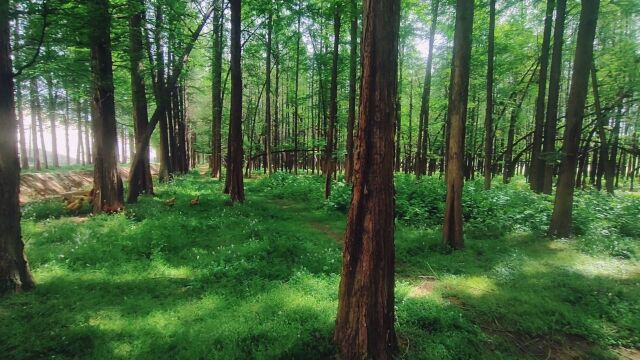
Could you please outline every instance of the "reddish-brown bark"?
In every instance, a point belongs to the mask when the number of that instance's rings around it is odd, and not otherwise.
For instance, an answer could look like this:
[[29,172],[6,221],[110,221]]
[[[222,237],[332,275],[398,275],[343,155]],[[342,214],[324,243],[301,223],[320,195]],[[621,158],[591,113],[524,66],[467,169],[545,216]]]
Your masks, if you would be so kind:
[[397,114],[395,109],[397,88],[396,80],[400,0],[364,0],[360,110],[354,169],[353,197],[348,216],[335,336],[335,340],[341,359],[391,359],[397,348],[397,342],[394,326],[394,197],[393,176],[394,154],[394,127]]

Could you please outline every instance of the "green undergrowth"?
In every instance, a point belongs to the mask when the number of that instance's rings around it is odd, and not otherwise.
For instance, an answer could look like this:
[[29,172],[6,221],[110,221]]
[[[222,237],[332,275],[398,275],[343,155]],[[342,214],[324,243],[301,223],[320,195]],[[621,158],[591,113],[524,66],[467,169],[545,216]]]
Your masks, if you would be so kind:
[[[38,285],[36,290],[0,300],[0,357],[12,359],[54,358],[143,359],[229,359],[250,358],[325,359],[335,356],[332,340],[341,262],[341,245],[351,188],[342,181],[334,183],[332,197],[324,201],[322,177],[277,173],[272,176],[246,182],[247,202],[231,207],[219,182],[193,174],[156,186],[157,197],[145,197],[118,215],[88,216],[86,209],[76,214],[65,211],[59,201],[29,203],[24,207],[23,232],[28,256]],[[400,359],[504,359],[545,358],[549,355],[578,354],[583,358],[602,359],[614,358],[611,349],[640,347],[640,266],[638,262],[638,197],[623,195],[613,198],[595,193],[578,194],[575,213],[582,229],[574,240],[547,240],[543,236],[551,209],[551,197],[531,194],[520,181],[484,193],[479,182],[466,183],[464,203],[467,223],[466,250],[454,252],[440,245],[440,223],[444,188],[438,178],[397,176],[396,266],[397,270],[396,307]],[[163,201],[176,196],[176,204],[169,208]],[[190,200],[200,195],[200,205],[190,206]]]

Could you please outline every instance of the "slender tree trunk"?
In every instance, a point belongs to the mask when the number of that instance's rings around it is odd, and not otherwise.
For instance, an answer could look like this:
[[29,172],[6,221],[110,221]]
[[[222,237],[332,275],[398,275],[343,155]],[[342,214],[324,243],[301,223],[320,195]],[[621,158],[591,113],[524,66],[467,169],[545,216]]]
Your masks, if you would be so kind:
[[[271,71],[272,49],[273,12],[273,11],[270,7],[269,11],[267,23],[266,68],[265,66],[266,74],[266,78],[265,85],[266,89],[265,100],[265,160],[266,158],[265,169],[270,174],[273,172],[272,163],[272,147],[271,140],[272,136],[271,131],[272,126],[271,121]],[[274,5],[270,2],[270,6]]]
[[84,126],[85,130],[84,134],[85,146],[85,152],[88,165],[93,163],[93,144],[91,140],[92,119],[90,119],[89,114],[89,104],[88,100],[83,102],[84,112]]
[[599,88],[597,74],[595,63],[591,63],[591,81],[594,100],[594,106],[597,118],[596,123],[599,141],[600,143],[598,161],[599,159],[599,164],[597,172],[596,185],[597,190],[601,190],[601,186],[602,176],[604,175],[606,188],[607,192],[612,194],[614,190],[613,182],[614,178],[614,166],[610,166],[609,155],[609,142],[606,136],[605,131],[608,121],[602,109],[599,93]]
[[350,0],[351,19],[350,36],[350,56],[349,79],[349,98],[347,123],[346,144],[345,178],[347,182],[351,182],[353,177],[354,149],[354,128],[356,116],[356,97],[357,63],[359,59],[358,50],[358,12],[356,0]]
[[446,176],[447,190],[444,219],[443,236],[443,243],[455,249],[462,249],[464,245],[462,207],[464,141],[465,133],[465,122],[467,110],[471,47],[474,10],[467,0],[457,0],[456,7],[456,21],[454,38],[453,59],[451,75],[448,113],[449,133],[449,141],[447,153],[447,161]]
[[31,289],[35,286],[24,251],[24,245],[21,236],[19,195],[20,185],[20,170],[17,150],[18,146],[15,135],[17,131],[17,121],[15,113],[13,71],[11,56],[9,20],[9,1],[0,1],[0,8],[0,220],[0,296]]
[[340,18],[341,6],[336,5],[334,17],[334,44],[332,66],[332,71],[330,93],[330,110],[327,133],[327,143],[325,151],[325,173],[326,177],[325,182],[325,198],[329,198],[331,191],[331,179],[335,170],[335,129],[337,121],[337,79],[338,65],[339,49],[340,29],[341,23]]
[[[142,28],[144,19],[145,8],[143,0],[128,0],[129,12],[129,51],[132,97],[133,117],[135,140],[136,145],[141,144],[143,134],[146,132],[148,124],[148,115],[146,95],[146,89],[144,77],[143,46],[143,40]],[[150,170],[149,147],[143,149],[144,154],[141,163],[134,165],[140,168],[136,170],[144,175],[138,177],[130,176],[129,187],[129,193],[127,198],[127,202],[131,203],[136,201],[139,194],[153,194],[153,184]]]
[[549,48],[555,0],[547,0],[546,10],[540,59],[540,69],[538,81],[538,93],[536,101],[536,107],[534,123],[534,128],[533,145],[531,159],[531,165],[529,177],[530,185],[531,189],[536,192],[542,192],[544,179],[544,173],[545,159],[543,159],[541,152],[543,139],[544,123],[547,74],[549,59]]
[[27,149],[27,143],[25,130],[24,125],[24,120],[22,108],[23,105],[22,100],[22,93],[21,84],[20,80],[15,82],[16,94],[16,100],[18,128],[19,139],[20,155],[21,169],[29,169],[29,155]]
[[404,48],[405,48],[404,40],[403,38],[400,42],[398,73],[398,79],[396,103],[396,111],[397,111],[395,131],[395,152],[394,171],[400,171],[401,157],[401,144],[402,122],[402,100],[403,76]]
[[485,130],[484,145],[484,166],[483,170],[484,176],[484,189],[487,190],[491,188],[493,157],[493,106],[494,108],[493,99],[494,56],[494,49],[496,5],[496,0],[490,0],[489,19],[488,52],[488,59],[486,79],[486,105],[484,129]]
[[422,100],[420,113],[419,128],[416,155],[416,175],[420,176],[426,174],[426,167],[430,158],[429,151],[430,153],[429,134],[428,129],[429,125],[431,84],[432,76],[433,50],[439,6],[439,0],[432,1],[432,15],[429,33],[429,40],[425,78],[423,88]]
[[47,116],[50,124],[51,130],[52,154],[52,164],[56,169],[59,165],[57,139],[56,109],[56,97],[54,93],[53,81],[51,75],[49,74],[46,79],[48,94],[48,99]]
[[38,111],[39,103],[37,92],[37,81],[35,78],[31,78],[29,82],[30,106],[31,128],[31,133],[33,146],[33,150],[34,166],[36,171],[41,171],[40,152],[38,143],[37,120],[37,115]]
[[83,123],[82,110],[82,106],[79,97],[76,101],[76,105],[77,127],[78,136],[77,141],[78,144],[77,153],[78,154],[76,164],[80,164],[85,165],[86,163],[86,154],[84,146],[82,125]]
[[553,212],[549,232],[550,236],[561,237],[569,237],[572,232],[572,211],[578,149],[579,145],[582,122],[588,89],[588,76],[593,57],[593,49],[599,6],[599,0],[581,0],[582,6],[580,17],[570,92],[567,104],[566,125],[563,140],[563,146],[564,158],[561,165]]
[[65,144],[66,164],[67,166],[71,164],[70,151],[70,143],[69,132],[70,120],[69,97],[67,92],[67,95],[65,99],[65,114],[63,118],[64,126],[65,140]]
[[297,176],[298,172],[298,159],[299,143],[298,139],[299,117],[299,82],[300,60],[301,27],[301,6],[299,0],[298,4],[297,27],[296,55],[295,68],[295,78],[294,101],[294,143],[293,164],[294,172]]
[[549,83],[549,91],[547,103],[545,128],[542,155],[546,159],[545,163],[543,185],[542,189],[545,194],[552,194],[552,189],[556,158],[556,150],[555,146],[557,131],[557,119],[561,79],[562,73],[562,51],[564,39],[564,30],[566,10],[566,0],[557,0],[556,9],[556,16],[553,37],[553,49],[550,72]]
[[242,202],[245,200],[242,167],[243,160],[242,115],[242,81],[241,58],[241,0],[230,0],[231,8],[231,77],[232,81],[231,88],[231,109],[230,124],[228,140],[228,168],[227,172],[228,184],[228,189],[232,203],[237,201]]
[[360,110],[357,147],[354,167],[353,196],[349,212],[343,256],[343,264],[340,284],[338,310],[334,338],[341,359],[392,359],[398,347],[394,325],[395,318],[394,305],[394,192],[393,177],[394,147],[393,130],[397,113],[395,109],[397,85],[397,58],[400,10],[400,0],[364,0]]
[[222,53],[223,43],[222,39],[223,25],[223,1],[217,0],[213,4],[214,7],[212,32],[212,119],[211,157],[210,162],[211,176],[221,178],[222,156],[222,92]]
[[116,155],[117,149],[117,134],[115,112],[113,77],[110,34],[111,28],[110,23],[109,4],[108,0],[94,0],[89,7],[90,40],[93,93],[93,122],[95,163],[94,168],[94,196],[92,204],[94,213],[105,212],[110,213],[120,211],[123,207],[123,185],[118,170]]

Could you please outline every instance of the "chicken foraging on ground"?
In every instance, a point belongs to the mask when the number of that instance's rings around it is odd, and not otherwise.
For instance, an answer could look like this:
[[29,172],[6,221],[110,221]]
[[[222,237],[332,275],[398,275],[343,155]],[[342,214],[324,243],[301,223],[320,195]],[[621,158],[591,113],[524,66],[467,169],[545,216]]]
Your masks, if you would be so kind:
[[194,206],[199,204],[200,203],[199,196],[198,194],[196,197],[197,198],[192,199],[190,204],[192,205],[190,206]]

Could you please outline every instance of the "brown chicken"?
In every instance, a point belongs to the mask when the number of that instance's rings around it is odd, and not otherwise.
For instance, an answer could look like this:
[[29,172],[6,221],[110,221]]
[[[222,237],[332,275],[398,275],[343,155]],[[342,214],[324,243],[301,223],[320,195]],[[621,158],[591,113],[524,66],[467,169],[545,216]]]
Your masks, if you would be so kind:
[[200,203],[199,196],[199,195],[195,197],[197,198],[192,199],[190,204],[192,205],[190,206],[194,206],[199,204]]

